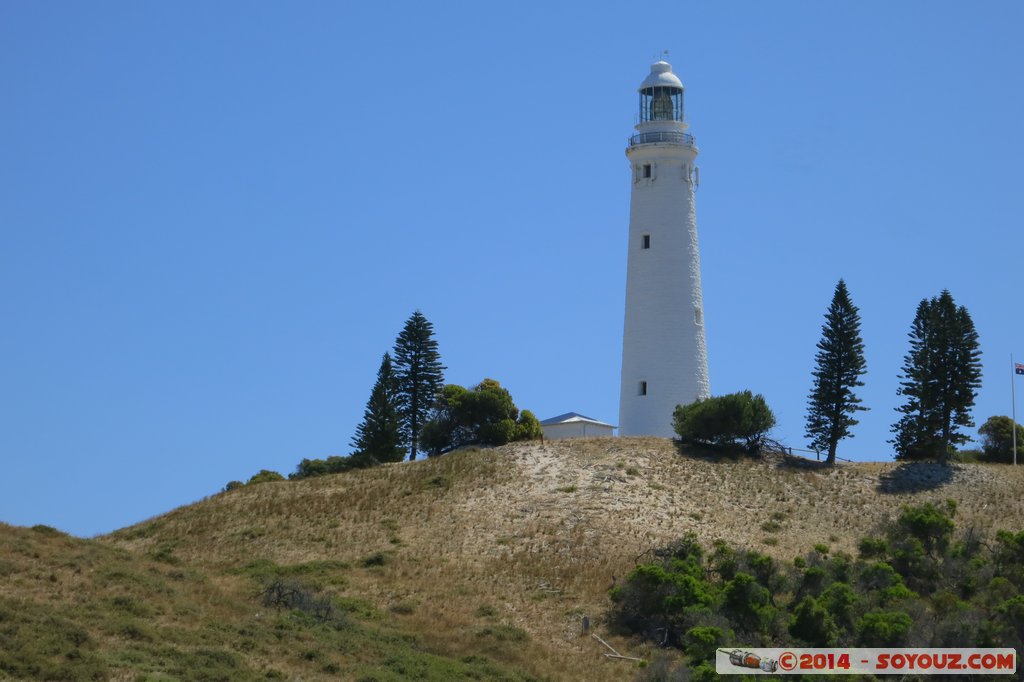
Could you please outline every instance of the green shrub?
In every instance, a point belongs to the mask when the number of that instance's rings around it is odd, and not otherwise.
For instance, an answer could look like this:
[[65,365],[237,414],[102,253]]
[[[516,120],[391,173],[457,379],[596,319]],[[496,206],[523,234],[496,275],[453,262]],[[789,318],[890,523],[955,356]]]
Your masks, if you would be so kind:
[[364,567],[384,566],[388,561],[388,555],[383,552],[377,551],[365,557],[360,561],[360,565]]
[[984,451],[977,449],[961,449],[953,453],[952,459],[957,462],[964,463],[974,463],[990,461],[986,457]]
[[954,526],[952,518],[955,514],[956,503],[951,500],[947,502],[946,510],[939,509],[929,502],[917,507],[904,507],[899,518],[899,524],[911,535],[921,541],[926,552],[931,553],[936,550],[945,550],[949,544]]
[[759,450],[765,435],[775,424],[774,415],[761,395],[753,395],[750,390],[697,401],[688,405],[677,406],[674,412],[674,429],[683,441],[715,446],[735,445],[742,440],[745,448],[752,453]]
[[892,585],[882,590],[880,594],[880,602],[885,605],[890,605],[905,600],[911,600],[916,598],[920,595],[909,589],[906,585],[901,582]]
[[738,552],[721,540],[714,541],[714,550],[710,556],[711,564],[711,570],[716,573],[724,581],[731,580],[739,569],[740,563],[740,556]]
[[877,610],[865,614],[857,621],[856,628],[861,646],[870,647],[894,647],[903,645],[912,625],[912,620],[908,613],[900,611],[889,611]]
[[478,429],[479,439],[479,444],[484,445],[501,445],[510,442],[515,438],[516,432],[516,421],[510,418],[505,418],[492,423],[481,424]]
[[279,473],[275,471],[267,470],[263,469],[251,477],[246,485],[250,485],[269,482],[282,481],[286,479]]
[[800,579],[798,595],[812,595],[816,596],[821,593],[827,578],[827,572],[820,566],[811,566],[804,571]]
[[880,591],[893,585],[902,583],[902,578],[892,565],[883,561],[877,561],[875,563],[865,566],[860,573],[860,585],[865,589],[871,591]]
[[331,456],[326,459],[304,459],[298,464],[295,472],[289,475],[290,480],[300,480],[306,478],[331,474],[340,473],[365,466],[370,463],[365,459],[354,456],[345,457],[337,456]]
[[232,480],[227,483],[223,488],[223,492],[229,492],[244,487],[245,484],[243,482],[236,480]]
[[799,603],[795,609],[789,621],[788,628],[789,633],[813,647],[830,647],[835,644],[838,633],[838,629],[829,611],[820,604],[811,596],[806,596]]
[[531,410],[522,410],[516,424],[516,431],[513,440],[517,441],[532,440],[539,440],[543,434],[540,422]]
[[113,634],[130,640],[143,641],[152,641],[154,637],[153,633],[144,625],[135,621],[127,621],[119,624],[116,628]]
[[163,543],[156,546],[148,555],[155,560],[172,565],[179,565],[182,561],[173,554],[174,546],[177,543]]
[[443,475],[436,475],[426,480],[426,485],[431,488],[446,490],[451,487],[451,480],[447,477]]
[[496,608],[488,604],[484,604],[477,608],[475,615],[481,618],[489,618],[497,616],[498,612]]
[[998,531],[994,542],[972,530],[953,539],[955,504],[906,506],[899,517],[880,528],[885,540],[867,539],[860,543],[861,557],[856,559],[822,546],[789,564],[778,564],[767,556],[717,541],[706,558],[697,539],[691,535],[651,552],[652,562],[637,566],[621,586],[612,591],[613,619],[618,625],[662,646],[672,646],[685,652],[692,665],[700,666],[726,632],[725,646],[734,642],[733,630],[748,646],[804,645],[818,647],[845,646],[977,646],[1019,648],[1024,635],[1024,532]]
[[281,610],[286,609],[295,610],[305,614],[320,623],[330,624],[339,629],[348,623],[344,613],[333,605],[330,599],[319,594],[315,588],[296,581],[278,579],[268,583],[261,594],[263,605]]
[[391,605],[390,610],[393,613],[401,615],[410,615],[414,613],[416,608],[415,604],[408,602],[399,602]]
[[819,602],[831,615],[835,623],[841,627],[849,629],[853,623],[854,611],[859,600],[857,594],[849,584],[841,582],[835,582],[823,591],[820,597]]
[[705,626],[695,626],[686,631],[684,638],[684,650],[692,663],[713,662],[717,649],[732,642],[734,637],[732,632],[719,627]]
[[724,585],[723,594],[723,609],[726,614],[745,631],[753,633],[760,632],[771,614],[769,605],[770,593],[765,587],[759,584],[753,576],[743,572],[738,572],[735,577]]
[[858,550],[859,554],[862,559],[871,559],[880,557],[886,554],[888,550],[888,544],[884,539],[876,538],[862,538],[858,544]]
[[1024,530],[1017,533],[1001,530],[996,533],[997,546],[994,553],[993,560],[996,566],[1007,580],[1011,582],[1019,589],[1024,590]]
[[676,624],[689,610],[701,610],[711,605],[715,597],[703,579],[699,564],[695,567],[684,560],[676,558],[664,558],[660,564],[643,564],[636,567],[630,574],[624,584],[612,590],[611,597],[615,605],[614,620],[630,631],[646,632]]

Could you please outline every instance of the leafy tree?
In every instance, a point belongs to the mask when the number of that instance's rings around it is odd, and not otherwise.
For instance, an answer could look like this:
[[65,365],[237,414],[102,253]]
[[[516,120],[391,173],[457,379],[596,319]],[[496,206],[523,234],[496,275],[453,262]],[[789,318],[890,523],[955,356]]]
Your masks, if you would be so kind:
[[840,278],[822,328],[822,339],[817,343],[816,369],[813,373],[814,382],[810,397],[807,417],[806,436],[812,439],[811,446],[814,450],[827,452],[826,462],[834,465],[838,441],[850,435],[850,428],[859,422],[852,416],[857,412],[869,409],[860,405],[861,401],[853,392],[853,388],[864,385],[859,377],[865,373],[864,345],[860,335],[860,318],[858,308],[852,304],[845,282]]
[[1014,430],[1016,430],[1016,446],[1019,453],[1024,453],[1024,426],[1005,416],[991,416],[979,429],[979,433],[983,438],[983,448],[984,458],[989,461],[1008,463],[1013,461]]
[[674,412],[674,429],[683,441],[694,442],[711,445],[733,445],[742,438],[748,451],[755,452],[759,449],[765,435],[775,424],[775,417],[761,394],[755,395],[748,391],[704,399],[685,405],[677,406]]
[[429,419],[423,426],[420,440],[422,449],[431,456],[439,455],[466,444],[474,442],[476,436],[468,416],[472,408],[469,404],[473,399],[471,391],[462,386],[450,384],[443,387],[439,394]]
[[903,415],[892,428],[897,459],[934,458],[944,462],[957,444],[970,440],[958,428],[974,426],[970,413],[981,382],[980,352],[977,332],[966,308],[956,306],[948,289],[936,297],[919,303],[910,334],[911,347],[903,364],[899,394],[906,397],[906,403],[896,409]]
[[471,390],[457,385],[448,385],[443,388],[428,422],[424,424],[421,437],[422,447],[433,456],[469,445],[497,446],[514,441],[540,438],[541,432],[539,422],[529,410],[519,412],[509,392],[493,379],[486,379]]
[[509,392],[493,379],[485,379],[474,388],[469,400],[464,404],[470,408],[466,414],[467,425],[476,432],[475,441],[483,445],[499,445],[509,442],[515,438],[518,411]]
[[394,369],[398,386],[398,402],[402,425],[403,442],[409,449],[410,461],[415,459],[419,447],[420,431],[428,416],[443,385],[445,367],[441,364],[437,341],[433,336],[433,326],[418,309],[410,317],[395,342],[394,355]]
[[366,406],[362,423],[358,426],[351,444],[354,450],[352,456],[356,464],[365,464],[403,461],[405,450],[402,446],[401,427],[401,419],[399,415],[398,384],[393,372],[390,354],[385,353],[378,371],[377,378]]

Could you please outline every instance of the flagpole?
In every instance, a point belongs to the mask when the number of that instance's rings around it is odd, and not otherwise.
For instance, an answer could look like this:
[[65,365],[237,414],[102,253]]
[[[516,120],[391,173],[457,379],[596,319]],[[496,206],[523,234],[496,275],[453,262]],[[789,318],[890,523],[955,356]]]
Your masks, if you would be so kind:
[[1017,464],[1016,422],[1015,417],[1015,381],[1016,367],[1014,361],[1012,351],[1011,353],[1011,419],[1012,423],[1011,425],[1013,449],[1013,462],[1016,467]]

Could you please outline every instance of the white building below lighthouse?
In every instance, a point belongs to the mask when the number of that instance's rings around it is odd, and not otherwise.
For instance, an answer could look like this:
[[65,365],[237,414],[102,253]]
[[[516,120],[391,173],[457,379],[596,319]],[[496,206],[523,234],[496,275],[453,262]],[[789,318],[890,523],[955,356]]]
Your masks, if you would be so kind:
[[673,436],[672,415],[676,406],[710,396],[708,375],[694,191],[697,180],[696,158],[699,151],[684,119],[684,86],[666,61],[653,63],[650,73],[640,86],[638,124],[626,151],[632,178],[619,420],[620,435]]

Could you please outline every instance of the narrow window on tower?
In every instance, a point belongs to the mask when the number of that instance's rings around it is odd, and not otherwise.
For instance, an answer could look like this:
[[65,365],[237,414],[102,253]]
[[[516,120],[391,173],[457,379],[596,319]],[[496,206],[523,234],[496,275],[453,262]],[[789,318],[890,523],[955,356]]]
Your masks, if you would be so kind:
[[641,396],[647,396],[647,382],[643,380],[639,382],[638,394]]
[[652,164],[643,164],[643,178],[648,179],[652,177]]
[[696,306],[695,311],[695,321],[698,326],[703,325],[703,320],[702,309]]
[[641,248],[647,250],[645,249],[650,249],[651,239],[651,234],[643,234],[641,241]]

